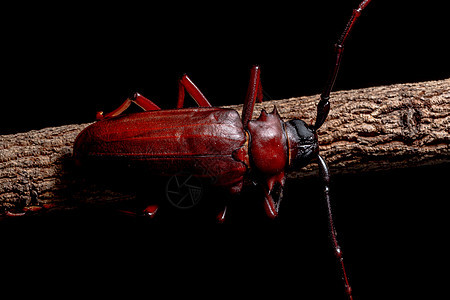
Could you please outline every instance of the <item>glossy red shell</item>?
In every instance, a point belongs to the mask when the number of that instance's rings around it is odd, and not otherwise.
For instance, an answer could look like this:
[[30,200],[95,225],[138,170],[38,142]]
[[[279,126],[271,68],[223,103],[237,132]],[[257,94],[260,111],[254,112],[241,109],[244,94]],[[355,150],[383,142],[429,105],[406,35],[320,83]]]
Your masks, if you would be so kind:
[[267,176],[283,173],[288,161],[288,147],[286,135],[283,128],[283,123],[275,107],[273,113],[267,113],[264,109],[258,119],[250,121],[248,125],[248,128],[252,138],[251,141],[250,152],[253,163],[259,171]]
[[232,192],[239,192],[242,186],[243,178],[247,168],[245,163],[237,159],[233,154],[246,144],[246,135],[239,115],[235,110],[216,108],[189,108],[187,109],[162,110],[123,115],[97,122],[89,126],[79,134],[75,142],[74,151],[75,160],[82,161],[87,158],[125,159],[129,161],[143,163],[157,175],[172,175],[183,171],[202,177],[212,177],[217,185],[230,187]]

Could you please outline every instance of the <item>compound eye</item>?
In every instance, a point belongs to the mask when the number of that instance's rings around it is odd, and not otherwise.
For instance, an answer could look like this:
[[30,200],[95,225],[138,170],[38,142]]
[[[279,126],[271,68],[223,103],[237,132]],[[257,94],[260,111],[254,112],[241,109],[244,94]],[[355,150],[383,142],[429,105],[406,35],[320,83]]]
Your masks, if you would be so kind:
[[304,121],[300,120],[292,120],[291,123],[295,129],[301,144],[310,144],[314,142],[315,140],[315,134],[314,130],[307,125]]

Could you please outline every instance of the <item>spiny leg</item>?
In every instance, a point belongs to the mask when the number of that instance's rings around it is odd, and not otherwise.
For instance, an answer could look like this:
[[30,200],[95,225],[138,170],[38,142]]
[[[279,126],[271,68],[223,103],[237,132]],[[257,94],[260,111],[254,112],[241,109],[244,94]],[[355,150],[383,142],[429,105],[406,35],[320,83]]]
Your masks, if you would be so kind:
[[196,85],[190,79],[185,73],[179,81],[179,92],[178,99],[177,108],[183,108],[185,95],[185,89],[198,105],[200,107],[212,107],[212,106]]
[[338,261],[339,267],[340,265],[342,279],[344,283],[346,292],[350,300],[352,300],[352,292],[346,272],[341,249],[338,243],[337,237],[337,233],[334,226],[333,218],[331,208],[329,192],[330,175],[328,167],[325,160],[318,154],[318,163],[320,176],[322,180],[324,197],[326,201],[327,205],[328,220],[329,226],[329,232],[335,254]]
[[344,32],[343,32],[335,45],[336,57],[336,61],[325,88],[320,97],[320,100],[317,107],[317,115],[315,124],[313,129],[318,130],[322,126],[326,119],[328,115],[330,109],[330,105],[329,101],[331,90],[332,90],[338,73],[343,51],[344,49],[344,44],[348,36],[356,21],[359,17],[361,15],[361,11],[369,4],[371,0],[365,0],[360,3],[357,9],[354,9],[352,15],[345,28]]
[[103,119],[117,116],[124,112],[131,104],[132,103],[134,103],[140,107],[145,111],[161,110],[160,109],[160,108],[150,100],[146,98],[138,93],[134,93],[134,94],[126,99],[118,108],[111,112],[105,115],[104,115],[102,111],[98,112],[96,117],[98,121]]
[[249,84],[244,104],[242,112],[242,121],[245,129],[247,128],[248,122],[251,120],[253,112],[255,102],[258,101],[259,103],[262,102],[263,96],[262,87],[260,77],[260,67],[256,65],[252,67],[251,71]]

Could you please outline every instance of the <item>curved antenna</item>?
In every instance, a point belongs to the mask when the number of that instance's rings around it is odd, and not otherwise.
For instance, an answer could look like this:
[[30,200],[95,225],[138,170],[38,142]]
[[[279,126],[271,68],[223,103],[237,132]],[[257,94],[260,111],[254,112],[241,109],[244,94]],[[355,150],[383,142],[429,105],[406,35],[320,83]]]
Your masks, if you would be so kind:
[[348,36],[356,21],[359,17],[361,15],[361,11],[369,4],[371,0],[364,0],[359,4],[358,8],[353,10],[353,13],[344,30],[340,37],[335,45],[336,57],[336,61],[334,67],[323,92],[320,97],[320,100],[317,107],[317,115],[315,124],[313,129],[318,130],[322,126],[325,121],[327,117],[329,112],[330,106],[329,100],[331,91],[332,90],[338,73],[343,51],[344,49],[344,44]]
[[352,292],[346,272],[341,249],[338,243],[337,237],[337,233],[334,226],[333,218],[331,208],[329,192],[330,175],[328,167],[325,160],[318,154],[318,159],[319,173],[322,180],[324,197],[326,201],[327,205],[328,221],[330,238],[332,243],[339,266],[340,266],[342,279],[343,280],[346,292],[350,300],[352,300]]

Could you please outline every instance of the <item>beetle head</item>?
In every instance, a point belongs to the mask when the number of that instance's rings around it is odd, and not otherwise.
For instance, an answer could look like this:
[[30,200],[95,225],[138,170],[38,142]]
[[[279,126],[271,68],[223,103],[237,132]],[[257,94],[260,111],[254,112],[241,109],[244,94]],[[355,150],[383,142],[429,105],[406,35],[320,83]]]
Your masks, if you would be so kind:
[[304,121],[298,119],[294,119],[287,122],[285,122],[285,126],[288,139],[289,147],[289,169],[296,170],[304,166],[308,165],[313,158],[317,157],[319,150],[317,133],[312,126],[308,126]]

